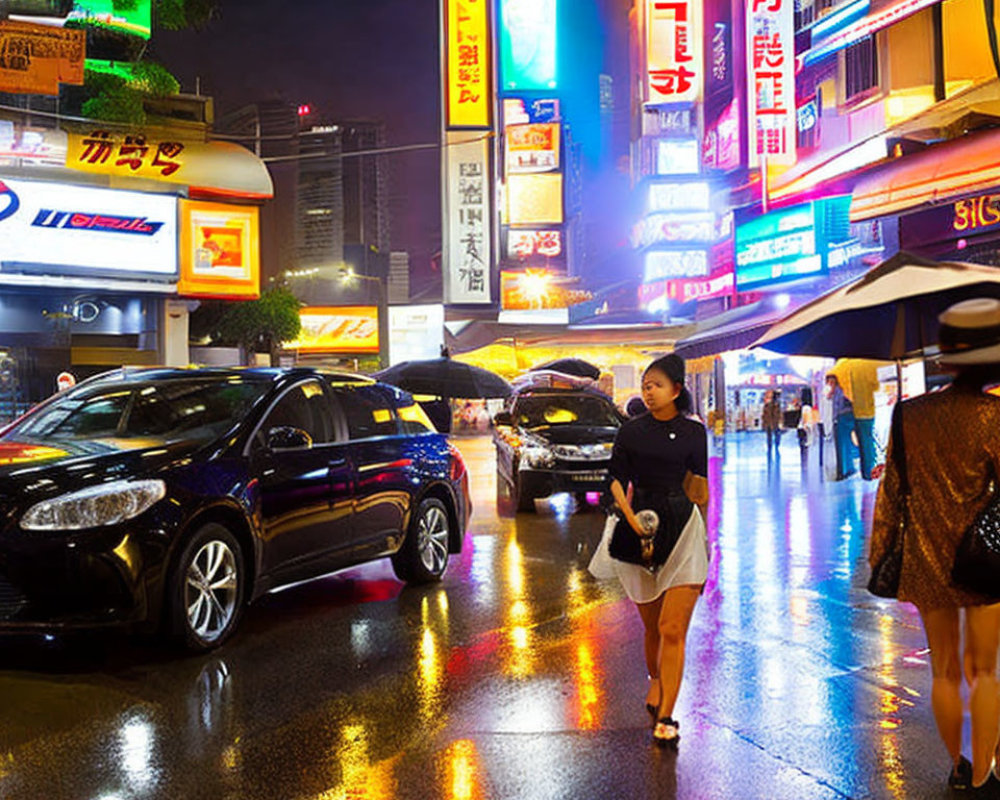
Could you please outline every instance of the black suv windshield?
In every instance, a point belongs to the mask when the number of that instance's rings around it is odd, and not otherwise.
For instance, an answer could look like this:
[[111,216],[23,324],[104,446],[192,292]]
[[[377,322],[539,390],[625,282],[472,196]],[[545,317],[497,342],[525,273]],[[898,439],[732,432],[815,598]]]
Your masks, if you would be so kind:
[[168,441],[183,439],[199,442],[208,442],[218,437],[244,416],[271,386],[271,381],[240,378],[226,379],[168,380],[145,384],[128,383],[84,385],[55,400],[8,429],[0,440],[58,441],[140,437]]
[[528,428],[533,428],[562,425],[577,425],[615,427],[620,424],[620,420],[613,406],[608,402],[594,396],[569,394],[563,395],[546,394],[519,398],[515,403],[512,416],[516,425]]

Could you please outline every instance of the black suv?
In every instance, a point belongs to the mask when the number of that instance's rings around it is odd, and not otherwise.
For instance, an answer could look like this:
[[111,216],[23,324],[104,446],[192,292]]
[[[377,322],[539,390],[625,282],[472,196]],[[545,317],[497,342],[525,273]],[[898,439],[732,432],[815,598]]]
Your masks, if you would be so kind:
[[561,492],[572,492],[579,495],[604,489],[614,439],[624,417],[606,395],[591,389],[539,389],[525,389],[513,396],[507,410],[496,415],[494,441],[497,451],[497,499],[507,496],[517,511],[533,511],[535,498]]
[[398,577],[409,582],[439,581],[451,555],[460,552],[470,511],[467,474],[460,455],[433,426],[407,393],[362,377],[309,369],[138,369],[96,377],[50,399],[0,432],[0,630],[41,630],[117,625],[166,629],[192,651],[216,647],[232,633],[245,605],[271,589],[388,556]]

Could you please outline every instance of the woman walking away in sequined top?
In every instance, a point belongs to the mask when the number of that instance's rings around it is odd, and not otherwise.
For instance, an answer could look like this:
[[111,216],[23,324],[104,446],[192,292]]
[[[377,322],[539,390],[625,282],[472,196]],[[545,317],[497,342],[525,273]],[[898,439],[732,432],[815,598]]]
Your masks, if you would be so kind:
[[[992,477],[1000,474],[1000,398],[984,393],[983,386],[1000,377],[1000,300],[975,298],[952,306],[940,316],[941,362],[955,371],[954,381],[947,389],[900,403],[894,411],[901,415],[901,444],[890,438],[885,472],[876,501],[869,558],[873,568],[888,551],[893,535],[903,521],[903,557],[897,599],[915,604],[920,613],[929,646],[933,679],[931,701],[938,731],[953,761],[948,783],[954,788],[967,789],[975,796],[1000,796],[1000,784],[990,768],[997,752],[1000,688],[996,677],[1000,626],[1000,603],[957,587],[951,580],[951,571],[962,536],[989,500]],[[972,732],[972,764],[961,754],[963,709],[960,690],[963,673],[969,685]],[[901,504],[901,460],[909,488],[904,510]],[[964,652],[960,650],[964,614]]]
[[[644,649],[649,682],[645,706],[653,719],[655,743],[677,745],[679,726],[672,716],[683,673],[686,636],[695,605],[707,577],[708,553],[705,523],[708,499],[707,468],[707,435],[704,425],[686,415],[691,409],[691,398],[684,386],[684,360],[672,354],[653,361],[642,376],[642,397],[649,412],[624,422],[616,436],[610,468],[611,490],[620,514],[629,525],[617,527],[609,549],[618,579],[637,608],[645,628]],[[642,553],[641,537],[645,531],[636,513],[655,508],[661,521],[648,560]]]

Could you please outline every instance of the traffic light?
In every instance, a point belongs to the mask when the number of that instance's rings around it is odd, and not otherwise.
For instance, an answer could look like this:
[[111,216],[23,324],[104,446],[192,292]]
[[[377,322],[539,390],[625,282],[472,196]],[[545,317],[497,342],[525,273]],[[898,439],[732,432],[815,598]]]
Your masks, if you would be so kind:
[[0,0],[0,20],[12,15],[22,16],[67,17],[73,7],[74,0]]

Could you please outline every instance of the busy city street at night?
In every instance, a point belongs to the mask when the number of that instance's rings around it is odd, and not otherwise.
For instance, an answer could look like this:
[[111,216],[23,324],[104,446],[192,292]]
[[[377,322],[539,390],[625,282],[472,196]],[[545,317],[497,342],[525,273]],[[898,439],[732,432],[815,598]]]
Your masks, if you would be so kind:
[[873,505],[875,484],[858,479],[825,484],[815,459],[803,466],[797,445],[786,436],[778,460],[768,466],[762,433],[733,435],[713,443],[711,470],[711,517],[718,520],[709,578],[689,635],[685,679],[676,713],[682,737],[676,750],[655,747],[642,701],[646,686],[640,619],[614,583],[598,583],[585,569],[605,519],[595,505],[576,509],[569,494],[537,503],[537,513],[496,514],[493,446],[487,436],[454,438],[471,468],[474,510],[465,546],[440,585],[404,589],[383,561],[269,595],[251,608],[235,638],[210,655],[179,658],[151,643],[108,636],[5,641],[0,666],[0,796],[10,800],[45,797],[78,798],[469,798],[917,798],[946,797],[947,755],[932,735],[926,647],[916,614],[865,593],[864,530]]
[[1000,4],[995,0],[38,0],[0,0],[0,800],[1000,800]]

